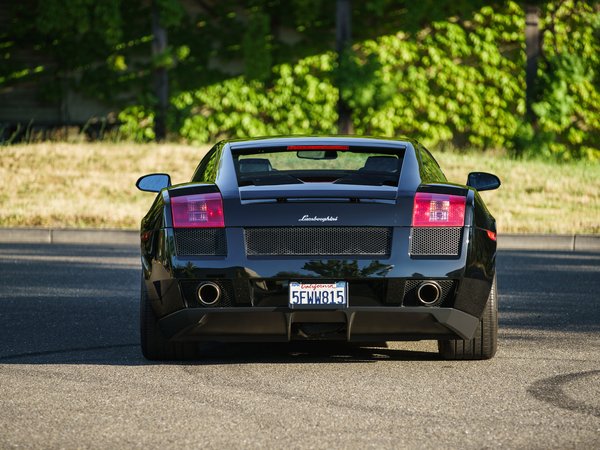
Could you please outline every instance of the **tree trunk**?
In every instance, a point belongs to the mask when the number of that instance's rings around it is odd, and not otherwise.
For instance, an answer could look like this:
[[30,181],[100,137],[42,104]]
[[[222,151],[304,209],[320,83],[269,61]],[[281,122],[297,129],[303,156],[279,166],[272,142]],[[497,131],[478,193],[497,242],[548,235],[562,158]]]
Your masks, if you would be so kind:
[[534,5],[525,5],[526,17],[526,28],[525,32],[526,50],[526,106],[527,118],[531,125],[535,125],[536,119],[532,106],[536,99],[538,59],[540,55],[541,43],[539,24],[540,8]]
[[[343,54],[350,48],[351,42],[351,0],[337,0],[336,7],[336,48],[339,67]],[[344,100],[341,95],[341,88],[337,103],[338,119],[338,134],[352,134],[353,130],[351,114],[351,109]]]
[[[163,141],[166,137],[166,117],[169,97],[168,86],[168,78],[167,67],[156,65],[154,69],[154,84],[155,94],[157,101],[155,109],[154,128],[156,141]],[[152,1],[152,30],[153,34],[152,53],[155,61],[159,59],[158,56],[165,52],[167,48],[167,34],[166,29],[161,26],[159,9],[156,1]]]

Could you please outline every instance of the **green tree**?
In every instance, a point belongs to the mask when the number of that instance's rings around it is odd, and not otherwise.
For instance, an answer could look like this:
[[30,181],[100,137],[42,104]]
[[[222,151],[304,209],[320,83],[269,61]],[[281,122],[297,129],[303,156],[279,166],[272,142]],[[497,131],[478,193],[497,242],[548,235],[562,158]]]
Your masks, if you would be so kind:
[[[322,0],[197,0],[189,3],[176,0],[108,0],[100,3],[89,0],[33,0],[26,5],[14,1],[10,23],[0,33],[4,59],[0,69],[0,92],[24,82],[37,84],[41,98],[58,100],[74,90],[115,107],[125,136],[142,141],[162,137],[168,128],[173,136],[197,143],[229,136],[299,133],[337,133],[341,121],[350,118],[355,133],[391,136],[409,134],[429,145],[510,149],[519,155],[540,155],[561,158],[598,158],[599,23],[598,1],[565,0],[514,2],[467,0],[420,0],[367,0],[359,2]],[[352,46],[336,44],[336,15],[338,4],[351,6]],[[539,38],[526,39],[526,10],[539,11]],[[17,55],[22,49],[47,57],[48,61],[28,68]],[[340,113],[340,104],[353,113],[345,118]],[[539,50],[531,52],[528,44],[540,43]]]

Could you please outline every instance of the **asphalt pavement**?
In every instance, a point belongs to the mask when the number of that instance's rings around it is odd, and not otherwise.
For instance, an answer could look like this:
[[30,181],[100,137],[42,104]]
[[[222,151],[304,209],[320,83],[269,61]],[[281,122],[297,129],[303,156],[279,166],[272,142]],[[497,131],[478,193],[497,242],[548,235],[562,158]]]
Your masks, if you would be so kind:
[[362,347],[343,345],[212,345],[206,349],[203,360],[192,363],[152,363],[144,360],[139,352],[138,327],[139,264],[137,247],[129,245],[106,246],[32,243],[0,243],[0,448],[409,448],[600,448],[600,251],[503,250],[499,252],[500,338],[498,355],[490,361],[452,362],[439,360],[434,342],[391,343],[386,347]]
[[[139,244],[139,230],[68,228],[0,228],[0,243],[29,243],[72,244],[135,245]],[[515,234],[499,233],[498,238],[498,248],[502,250],[548,250],[571,251],[600,251],[600,234]]]

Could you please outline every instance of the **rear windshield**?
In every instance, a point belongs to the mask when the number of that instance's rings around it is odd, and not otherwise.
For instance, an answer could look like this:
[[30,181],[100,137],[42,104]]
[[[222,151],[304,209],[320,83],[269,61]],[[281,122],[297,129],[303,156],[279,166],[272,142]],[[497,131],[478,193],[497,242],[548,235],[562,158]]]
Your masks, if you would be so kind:
[[311,146],[272,147],[235,150],[232,152],[239,186],[314,183],[330,183],[379,186],[383,185],[397,186],[401,169],[404,149],[332,145],[328,146]]

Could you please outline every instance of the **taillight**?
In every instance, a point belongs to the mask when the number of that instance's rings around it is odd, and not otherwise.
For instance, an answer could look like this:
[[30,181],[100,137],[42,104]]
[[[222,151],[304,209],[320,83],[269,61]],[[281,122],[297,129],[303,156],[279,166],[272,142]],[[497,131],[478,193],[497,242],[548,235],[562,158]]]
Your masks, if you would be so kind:
[[485,230],[489,239],[493,241],[497,241],[497,236],[496,232],[491,231],[489,230]]
[[173,224],[174,228],[220,228],[224,227],[223,203],[220,193],[207,193],[203,194],[190,195],[171,198],[171,205]]
[[415,227],[434,227],[438,226],[453,227],[459,227],[464,225],[466,197],[462,196],[444,194],[417,192],[414,199],[414,203],[412,225]]

